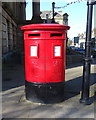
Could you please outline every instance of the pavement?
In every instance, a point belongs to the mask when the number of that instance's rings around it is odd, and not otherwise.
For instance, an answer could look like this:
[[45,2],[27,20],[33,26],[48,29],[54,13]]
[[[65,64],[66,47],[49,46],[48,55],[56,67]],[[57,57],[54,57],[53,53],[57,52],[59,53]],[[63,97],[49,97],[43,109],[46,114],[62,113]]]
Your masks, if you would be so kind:
[[3,119],[10,118],[26,118],[26,119],[27,120],[27,118],[90,118],[95,118],[95,112],[94,112],[96,108],[94,107],[95,101],[94,89],[96,81],[96,69],[95,71],[96,64],[92,64],[91,67],[91,74],[90,93],[90,98],[92,102],[92,104],[90,105],[84,105],[79,102],[81,95],[82,77],[82,72],[83,68],[82,64],[76,64],[71,66],[67,66],[66,69],[65,76],[65,88],[64,92],[65,94],[64,98],[65,100],[63,102],[54,104],[48,104],[34,103],[27,100],[26,101],[25,94],[25,88],[24,83],[25,85],[24,79],[25,81],[24,74],[24,66],[20,64],[4,64],[3,67],[3,71],[2,90],[2,117]]

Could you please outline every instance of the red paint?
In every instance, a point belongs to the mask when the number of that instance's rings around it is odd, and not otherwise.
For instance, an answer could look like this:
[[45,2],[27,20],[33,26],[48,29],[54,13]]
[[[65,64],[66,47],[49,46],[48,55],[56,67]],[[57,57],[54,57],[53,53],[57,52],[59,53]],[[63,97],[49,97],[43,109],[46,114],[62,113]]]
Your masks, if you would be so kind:
[[[56,24],[30,24],[32,25],[28,25],[21,27],[21,30],[24,30],[24,39],[25,57],[25,68],[26,80],[30,82],[39,83],[46,83],[63,82],[65,79],[65,70],[66,46],[66,30],[70,29],[69,28],[69,26],[67,26]],[[56,49],[55,45],[60,51],[60,56],[54,56],[54,46]],[[32,52],[37,50],[37,52],[35,55],[30,53],[30,48]]]

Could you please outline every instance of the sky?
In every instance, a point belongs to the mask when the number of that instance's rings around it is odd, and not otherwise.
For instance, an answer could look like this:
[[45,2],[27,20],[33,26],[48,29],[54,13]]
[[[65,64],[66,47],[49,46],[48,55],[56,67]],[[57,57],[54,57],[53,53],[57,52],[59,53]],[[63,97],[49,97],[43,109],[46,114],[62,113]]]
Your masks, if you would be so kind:
[[[84,0],[81,1],[83,2],[78,2],[71,4],[64,8],[59,9],[55,9],[55,11],[63,11],[63,13],[67,13],[69,15],[68,20],[68,25],[70,26],[70,30],[68,32],[68,36],[71,40],[72,39],[77,36],[78,36],[79,33],[84,33],[86,30],[87,12],[87,2]],[[55,2],[55,6],[57,7],[61,7],[66,5],[67,3],[71,3],[73,1],[79,1],[77,0],[45,0],[47,1],[43,0],[40,0],[40,11],[48,10],[52,10],[52,2]],[[32,17],[32,11],[31,4],[32,6],[31,2],[28,2],[26,10],[27,12],[26,19],[31,19]],[[30,1],[32,0],[28,0],[26,1]]]

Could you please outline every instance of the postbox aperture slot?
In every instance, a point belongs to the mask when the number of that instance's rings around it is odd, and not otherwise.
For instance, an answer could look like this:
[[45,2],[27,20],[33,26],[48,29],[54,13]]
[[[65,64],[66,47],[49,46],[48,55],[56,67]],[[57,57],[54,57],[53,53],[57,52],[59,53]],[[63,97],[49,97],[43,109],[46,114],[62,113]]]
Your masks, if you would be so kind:
[[52,33],[51,32],[50,37],[61,37],[62,35],[62,33]]
[[40,37],[40,34],[28,34],[28,37]]

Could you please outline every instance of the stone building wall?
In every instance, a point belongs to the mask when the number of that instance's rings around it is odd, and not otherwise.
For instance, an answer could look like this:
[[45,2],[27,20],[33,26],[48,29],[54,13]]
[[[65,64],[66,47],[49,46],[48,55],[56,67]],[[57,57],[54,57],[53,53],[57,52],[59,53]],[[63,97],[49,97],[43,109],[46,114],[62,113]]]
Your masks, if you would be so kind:
[[17,44],[16,43],[16,35],[17,31],[16,33],[17,27],[17,25],[13,20],[6,12],[3,8],[2,11],[2,49],[3,47],[2,52],[4,54],[16,49]]
[[[0,64],[1,62],[2,50],[2,2],[0,2]],[[0,71],[0,73],[1,73],[1,72]]]
[[[1,12],[0,13],[0,20],[1,18],[0,23],[1,21],[0,26],[0,37],[2,33],[2,38],[0,38],[2,42],[2,55],[3,57],[10,56],[10,54],[14,53],[14,52],[19,50],[19,49],[23,48],[23,40],[22,36],[23,36],[22,32],[20,31],[20,27],[21,23],[23,26],[23,24],[26,19],[26,15],[25,10],[26,6],[25,2],[4,2],[6,3],[2,3],[2,5],[0,4],[1,5],[0,8]],[[22,42],[22,46],[21,44]]]
[[[51,23],[52,21],[52,11],[41,11],[41,15],[40,15],[43,20],[46,20],[46,15],[48,15],[48,21],[47,19],[48,23]],[[56,23],[61,24],[63,24],[63,15],[62,11],[57,11],[59,12],[55,12],[54,18]]]
[[96,5],[94,5],[94,35],[96,38]]

